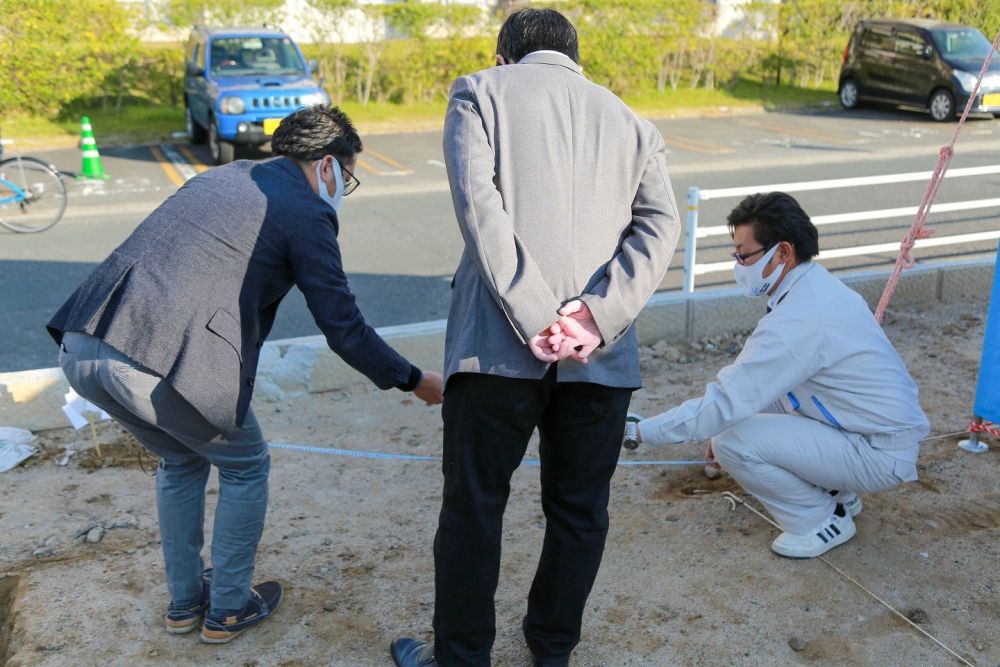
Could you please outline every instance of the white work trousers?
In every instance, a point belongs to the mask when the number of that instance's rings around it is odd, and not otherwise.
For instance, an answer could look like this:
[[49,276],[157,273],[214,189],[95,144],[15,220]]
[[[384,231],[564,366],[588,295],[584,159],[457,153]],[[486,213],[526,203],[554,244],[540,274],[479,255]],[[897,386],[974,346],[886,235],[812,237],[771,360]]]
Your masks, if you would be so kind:
[[737,482],[760,501],[786,532],[809,533],[834,513],[836,503],[829,490],[869,493],[880,492],[917,478],[912,450],[902,453],[873,448],[862,435],[838,429],[813,419],[797,415],[779,414],[760,414],[717,435],[712,441],[716,459]]

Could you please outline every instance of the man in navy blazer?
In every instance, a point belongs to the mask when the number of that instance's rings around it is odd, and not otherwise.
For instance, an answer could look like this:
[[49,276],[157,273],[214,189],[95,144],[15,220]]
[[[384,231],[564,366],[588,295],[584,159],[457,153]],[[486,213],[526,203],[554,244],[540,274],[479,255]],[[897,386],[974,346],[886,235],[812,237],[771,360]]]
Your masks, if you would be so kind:
[[[48,329],[61,348],[60,363],[73,389],[109,413],[160,459],[157,477],[157,503],[170,602],[165,620],[168,633],[192,632],[204,616],[201,638],[208,643],[223,643],[272,614],[283,591],[277,581],[250,586],[266,510],[270,459],[260,427],[250,407],[260,349],[271,328],[280,302],[294,284],[298,286],[332,350],[382,389],[394,387],[414,393],[430,405],[442,401],[442,376],[423,372],[396,352],[366,323],[349,288],[337,240],[340,201],[359,185],[352,173],[363,144],[349,119],[337,107],[315,106],[298,111],[284,119],[271,140],[275,158],[261,163],[242,160],[198,174],[153,212],[85,280],[49,322]],[[212,542],[212,570],[205,571],[202,559],[205,484],[212,464],[219,469],[220,490]]]

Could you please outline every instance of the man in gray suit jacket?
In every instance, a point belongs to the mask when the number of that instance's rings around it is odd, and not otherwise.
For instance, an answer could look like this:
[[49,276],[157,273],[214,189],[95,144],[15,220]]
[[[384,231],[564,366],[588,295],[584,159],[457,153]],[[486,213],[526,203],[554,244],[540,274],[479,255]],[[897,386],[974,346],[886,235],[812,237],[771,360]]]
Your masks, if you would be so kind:
[[[488,665],[495,634],[494,596],[499,574],[502,518],[513,474],[536,427],[540,434],[542,502],[546,520],[544,544],[522,627],[536,664],[565,665],[580,636],[582,613],[600,564],[608,528],[607,505],[631,392],[641,384],[634,320],[663,277],[679,236],[678,216],[667,173],[665,142],[652,124],[640,119],[610,92],[581,76],[575,28],[556,11],[529,8],[513,13],[502,26],[498,42],[498,66],[455,81],[445,123],[444,150],[457,218],[466,246],[455,277],[446,338],[446,387],[444,405],[444,492],[434,549],[436,591],[433,646],[404,636],[395,640],[390,650],[397,665]],[[586,363],[557,362],[569,354]]]
[[[60,363],[73,389],[109,413],[160,459],[157,477],[157,504],[168,588],[172,599],[166,615],[166,630],[176,634],[194,631],[204,615],[201,638],[208,643],[222,643],[271,615],[283,592],[277,581],[250,586],[266,510],[270,460],[266,443],[250,406],[260,350],[284,296],[297,284],[332,349],[381,388],[397,387],[433,404],[441,401],[442,377],[437,373],[423,373],[387,345],[361,316],[342,269],[338,236],[340,200],[359,185],[352,171],[363,145],[348,117],[336,108],[318,106],[300,110],[284,119],[272,138],[273,153],[281,157],[261,163],[243,160],[199,174],[166,200],[83,282],[47,325],[61,349]],[[220,488],[212,542],[212,572],[205,572],[202,560],[205,485],[212,465],[218,467]]]

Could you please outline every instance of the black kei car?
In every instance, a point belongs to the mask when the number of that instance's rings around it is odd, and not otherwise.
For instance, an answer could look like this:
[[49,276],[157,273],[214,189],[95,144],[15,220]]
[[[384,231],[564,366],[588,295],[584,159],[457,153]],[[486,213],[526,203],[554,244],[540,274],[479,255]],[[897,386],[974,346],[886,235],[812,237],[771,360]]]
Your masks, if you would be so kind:
[[[861,101],[869,100],[925,109],[934,121],[948,121],[965,107],[983,64],[991,49],[991,42],[975,28],[926,19],[892,20],[871,20],[859,21],[844,52],[838,92],[841,105],[847,109],[856,108]],[[970,111],[980,113],[991,113],[1000,118],[1000,57],[995,54]]]

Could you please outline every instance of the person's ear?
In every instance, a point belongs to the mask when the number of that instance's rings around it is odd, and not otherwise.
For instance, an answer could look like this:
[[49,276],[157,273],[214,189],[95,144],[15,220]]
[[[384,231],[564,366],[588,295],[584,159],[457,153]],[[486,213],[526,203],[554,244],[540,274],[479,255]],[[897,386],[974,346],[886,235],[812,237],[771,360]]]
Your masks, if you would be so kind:
[[318,187],[324,187],[329,191],[328,183],[335,183],[332,171],[332,159],[328,160],[329,155],[325,155],[320,160],[320,167],[319,171],[320,177]]
[[507,64],[508,64],[506,60],[503,56],[498,53],[498,54],[495,55],[496,65],[499,66],[503,66]]
[[778,252],[776,253],[779,263],[786,263],[794,259],[795,255],[794,248],[790,242],[783,241],[780,242]]

